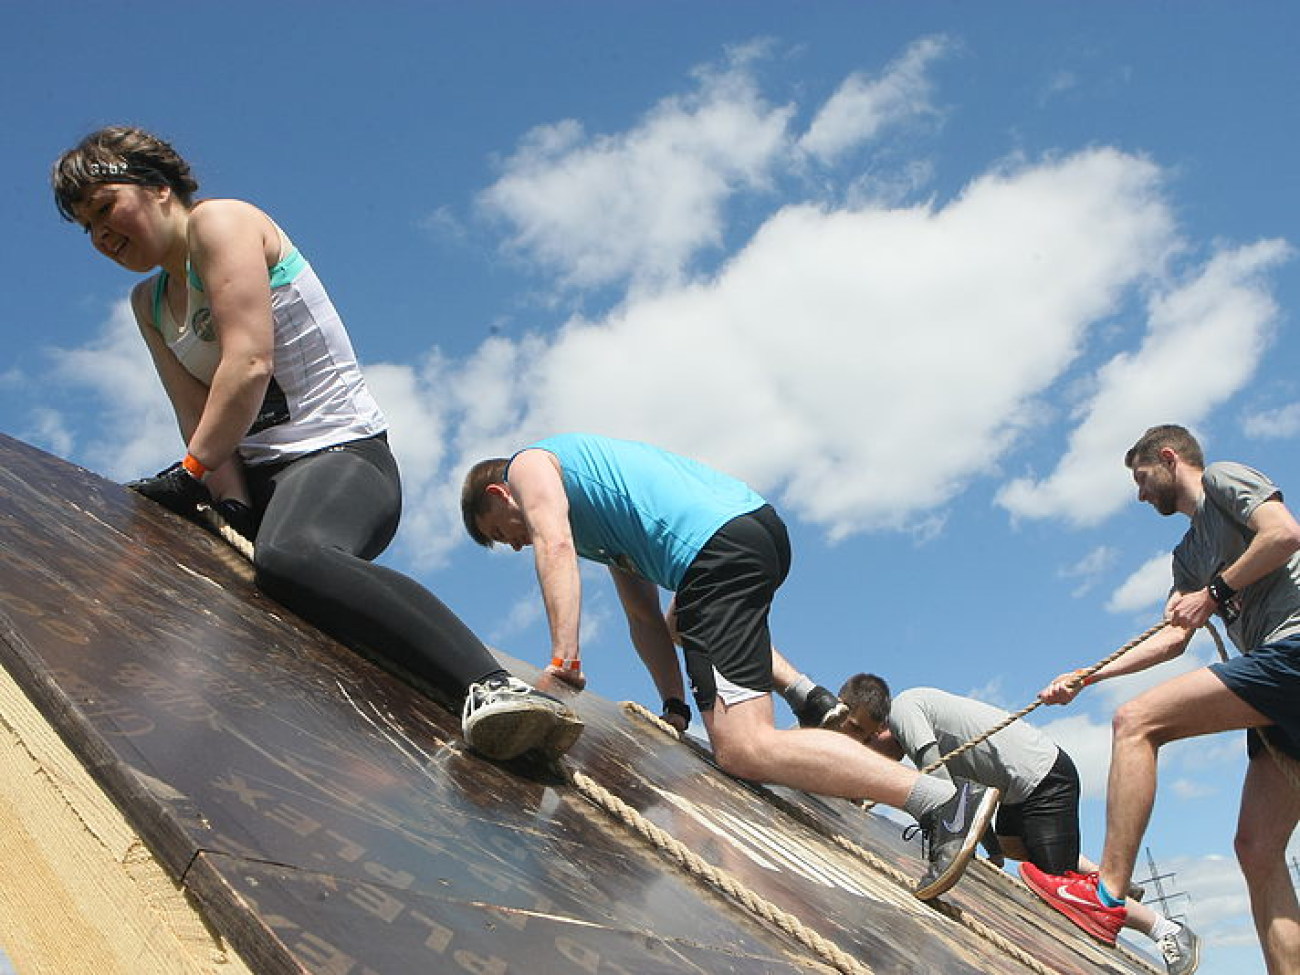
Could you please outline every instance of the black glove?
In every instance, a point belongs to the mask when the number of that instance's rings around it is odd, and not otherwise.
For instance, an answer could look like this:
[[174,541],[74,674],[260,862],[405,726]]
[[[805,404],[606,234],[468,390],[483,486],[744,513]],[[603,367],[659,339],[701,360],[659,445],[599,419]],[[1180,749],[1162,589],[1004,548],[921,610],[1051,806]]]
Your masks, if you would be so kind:
[[683,718],[688,727],[690,723],[692,714],[690,707],[682,700],[678,698],[668,698],[663,701],[661,719],[666,721],[669,716],[675,716]]
[[152,477],[129,482],[126,486],[187,519],[199,521],[198,506],[212,504],[211,495],[202,482],[195,478],[183,467],[180,461]]

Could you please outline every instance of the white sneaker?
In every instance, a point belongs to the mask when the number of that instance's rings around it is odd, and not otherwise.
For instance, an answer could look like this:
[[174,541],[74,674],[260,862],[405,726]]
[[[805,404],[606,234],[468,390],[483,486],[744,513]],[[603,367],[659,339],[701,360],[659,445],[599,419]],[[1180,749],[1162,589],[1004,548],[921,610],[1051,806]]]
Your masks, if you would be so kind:
[[1158,940],[1157,945],[1170,975],[1190,975],[1199,967],[1200,951],[1200,939],[1185,923],[1176,933],[1169,934]]
[[462,732],[470,747],[484,756],[497,760],[510,760],[530,750],[539,750],[549,758],[559,758],[576,742],[585,726],[577,714],[560,700],[536,690],[521,680],[512,676],[470,684],[462,712]]

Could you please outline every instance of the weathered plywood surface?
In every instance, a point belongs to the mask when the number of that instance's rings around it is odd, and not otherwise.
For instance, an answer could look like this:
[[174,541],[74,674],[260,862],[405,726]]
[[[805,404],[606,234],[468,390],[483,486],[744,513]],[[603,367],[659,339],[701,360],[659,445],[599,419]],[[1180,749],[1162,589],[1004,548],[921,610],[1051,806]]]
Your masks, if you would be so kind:
[[5,880],[0,886],[0,949],[0,971],[10,962],[24,975],[63,975],[91,971],[99,975],[249,975],[241,960],[208,925],[171,876],[154,860],[122,815],[5,672],[0,667],[0,858]]
[[[414,971],[791,973],[828,970],[799,945],[674,866],[550,772],[493,765],[463,750],[457,715],[293,617],[252,589],[247,566],[221,543],[120,487],[0,436],[0,659],[172,874],[200,904],[210,922],[258,972],[407,973]],[[902,845],[896,825],[841,802],[750,788],[718,773],[695,747],[674,741],[590,691],[574,698],[589,728],[567,760],[704,857],[878,973],[1023,973],[1027,968],[826,839],[832,829],[916,877],[916,848]],[[1092,946],[1006,877],[975,869],[948,900],[1063,972],[1147,972],[1129,955]],[[506,658],[524,678],[536,671]]]

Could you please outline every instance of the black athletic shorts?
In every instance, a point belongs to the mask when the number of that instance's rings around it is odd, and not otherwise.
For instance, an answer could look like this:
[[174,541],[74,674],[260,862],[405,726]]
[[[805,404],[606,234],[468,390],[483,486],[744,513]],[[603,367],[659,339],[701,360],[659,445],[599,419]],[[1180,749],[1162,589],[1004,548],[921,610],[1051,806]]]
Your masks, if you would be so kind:
[[1051,770],[1023,802],[999,807],[995,825],[996,835],[1022,837],[1031,862],[1047,874],[1058,875],[1077,870],[1080,850],[1080,829],[1079,818],[1080,782],[1077,770],[1071,758],[1064,750],[1058,749],[1058,756]]
[[712,710],[718,693],[714,669],[728,682],[748,691],[766,693],[772,690],[772,656],[768,614],[773,597],[790,570],[791,552],[786,526],[769,504],[725,523],[702,548],[685,573],[676,595],[677,626],[695,701],[700,711]]

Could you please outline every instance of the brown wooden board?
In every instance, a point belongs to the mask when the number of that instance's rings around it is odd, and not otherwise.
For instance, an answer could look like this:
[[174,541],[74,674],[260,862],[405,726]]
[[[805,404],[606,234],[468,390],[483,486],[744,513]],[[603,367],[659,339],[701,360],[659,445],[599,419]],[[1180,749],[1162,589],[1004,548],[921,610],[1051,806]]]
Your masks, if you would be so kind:
[[[254,589],[248,565],[222,542],[115,484],[0,435],[0,660],[100,782],[167,869],[191,891],[212,923],[258,971],[350,973],[471,972],[783,973],[830,970],[803,946],[663,857],[638,835],[591,804],[554,771],[489,763],[464,750],[456,713],[302,622]],[[698,746],[677,742],[607,700],[589,691],[573,697],[588,729],[567,760],[699,854],[878,973],[1022,973],[1025,967],[830,841],[833,829],[918,877],[917,847],[901,843],[899,825],[844,802],[751,787],[718,773]],[[1150,972],[1128,954],[1095,947],[1013,882],[985,867],[973,871],[948,899],[1061,972]],[[527,679],[537,671],[505,656],[503,662]]]

